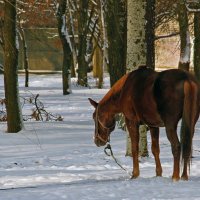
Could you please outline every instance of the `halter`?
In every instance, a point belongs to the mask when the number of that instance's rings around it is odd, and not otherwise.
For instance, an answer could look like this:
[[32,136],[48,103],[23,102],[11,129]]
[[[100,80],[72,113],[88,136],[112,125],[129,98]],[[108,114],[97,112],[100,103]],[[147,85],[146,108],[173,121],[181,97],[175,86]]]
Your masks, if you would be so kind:
[[[95,134],[94,138],[96,139],[96,138],[105,143],[106,143],[110,141],[110,137],[109,133],[110,135],[111,130],[115,127],[115,124],[109,127],[107,127],[99,120],[98,115],[98,111],[99,107],[97,106],[96,110],[95,123]],[[107,140],[104,140],[101,136],[98,131],[99,125],[99,123],[101,127],[107,131],[105,132],[109,135],[108,138]]]

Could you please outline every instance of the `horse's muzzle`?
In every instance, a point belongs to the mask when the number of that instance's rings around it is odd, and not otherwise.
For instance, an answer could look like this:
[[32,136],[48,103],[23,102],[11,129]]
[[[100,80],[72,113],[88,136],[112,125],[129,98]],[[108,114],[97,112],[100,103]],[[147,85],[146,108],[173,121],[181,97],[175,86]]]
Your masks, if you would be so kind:
[[105,146],[107,144],[107,140],[103,140],[97,137],[94,137],[94,143],[95,143],[97,147]]

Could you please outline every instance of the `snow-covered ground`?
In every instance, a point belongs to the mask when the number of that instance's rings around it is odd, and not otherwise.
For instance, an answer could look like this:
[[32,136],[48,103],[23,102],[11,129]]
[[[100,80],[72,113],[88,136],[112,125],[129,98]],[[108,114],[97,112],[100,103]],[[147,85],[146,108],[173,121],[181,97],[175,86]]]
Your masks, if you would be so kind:
[[[72,200],[117,200],[174,199],[189,200],[200,199],[200,123],[198,122],[196,126],[193,150],[193,159],[191,168],[189,181],[172,182],[171,177],[173,164],[171,151],[169,143],[166,137],[164,129],[161,129],[161,136],[160,140],[161,152],[161,160],[163,168],[163,177],[159,178],[155,176],[155,164],[151,151],[149,158],[141,159],[140,164],[141,176],[135,180],[131,180],[128,174],[117,166],[113,159],[105,155],[102,148],[97,148],[93,142],[93,138],[94,126],[92,118],[93,109],[88,100],[88,96],[99,101],[108,90],[108,79],[104,80],[106,84],[104,88],[100,90],[93,87],[94,81],[90,79],[91,88],[85,88],[77,87],[73,80],[73,94],[66,96],[62,96],[62,90],[61,75],[31,75],[30,80],[30,87],[27,89],[34,94],[40,94],[40,99],[44,104],[47,111],[60,114],[64,117],[64,121],[58,122],[37,122],[33,121],[25,122],[25,129],[17,134],[10,134],[6,133],[6,123],[0,123],[0,200],[59,200],[63,199]],[[111,135],[111,143],[115,155],[123,166],[131,172],[132,168],[132,159],[124,156],[125,152],[126,134],[117,128]],[[20,89],[20,93],[22,96],[26,94],[26,90],[23,86],[24,82],[24,75],[19,75]],[[4,98],[3,85],[3,76],[0,74],[0,98]],[[148,138],[150,151],[150,137],[149,140]]]

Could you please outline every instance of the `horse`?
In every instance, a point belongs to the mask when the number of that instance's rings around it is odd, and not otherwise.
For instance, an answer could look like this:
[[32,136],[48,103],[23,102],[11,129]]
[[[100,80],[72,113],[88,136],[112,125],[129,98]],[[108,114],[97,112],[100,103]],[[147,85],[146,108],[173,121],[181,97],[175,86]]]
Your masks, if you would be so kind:
[[[136,178],[140,175],[138,158],[139,154],[139,125],[145,124],[149,127],[151,136],[151,149],[155,160],[156,168],[156,176],[162,176],[162,168],[159,156],[160,152],[159,141],[159,127],[165,127],[167,137],[170,143],[174,162],[173,169],[172,180],[177,181],[181,178],[183,180],[188,180],[188,167],[190,163],[192,155],[192,137],[193,139],[195,125],[198,119],[200,110],[200,87],[198,82],[192,74],[180,69],[171,69],[158,72],[145,66],[140,66],[138,69],[126,74],[116,82],[102,99],[98,103],[90,98],[88,98],[90,103],[95,109],[93,116],[95,124],[94,142],[98,147],[106,145],[110,139],[110,134],[115,128],[115,115],[119,113],[123,113],[128,131],[131,139],[133,164],[132,178]],[[182,122],[180,140],[177,134],[177,124],[182,117]],[[181,162],[183,166],[183,171],[180,178],[180,167]]]

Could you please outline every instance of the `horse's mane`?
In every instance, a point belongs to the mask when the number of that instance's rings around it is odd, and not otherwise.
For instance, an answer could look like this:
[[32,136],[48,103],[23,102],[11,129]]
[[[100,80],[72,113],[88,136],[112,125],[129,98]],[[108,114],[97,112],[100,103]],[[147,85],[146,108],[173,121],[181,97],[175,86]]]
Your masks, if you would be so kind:
[[114,100],[116,98],[120,96],[122,88],[124,85],[124,84],[126,81],[129,75],[129,73],[126,74],[119,79],[111,88],[107,93],[102,99],[99,103],[99,104],[103,104],[103,103],[108,101],[112,99]]

